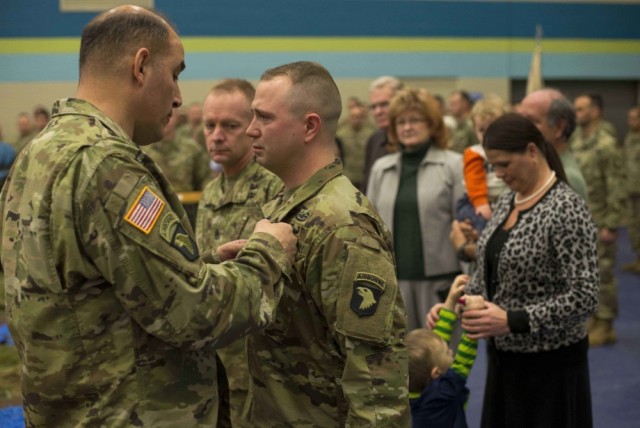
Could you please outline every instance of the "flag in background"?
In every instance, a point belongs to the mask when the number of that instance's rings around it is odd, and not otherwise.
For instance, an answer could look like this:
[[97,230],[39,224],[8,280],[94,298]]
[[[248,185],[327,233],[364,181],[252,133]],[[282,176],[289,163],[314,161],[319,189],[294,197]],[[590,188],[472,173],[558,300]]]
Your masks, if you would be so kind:
[[544,86],[542,79],[542,27],[539,25],[536,26],[536,33],[535,44],[530,67],[527,83],[526,94],[528,94],[536,90],[542,89]]

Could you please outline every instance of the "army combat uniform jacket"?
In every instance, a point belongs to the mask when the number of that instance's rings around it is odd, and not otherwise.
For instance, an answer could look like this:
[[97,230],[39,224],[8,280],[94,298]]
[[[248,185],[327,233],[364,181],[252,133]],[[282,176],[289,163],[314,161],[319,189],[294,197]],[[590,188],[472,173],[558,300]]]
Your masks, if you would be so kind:
[[249,336],[248,354],[252,383],[246,412],[250,422],[257,427],[303,426],[308,427],[364,426],[384,426],[403,427],[409,424],[407,353],[402,341],[406,330],[406,316],[403,302],[397,286],[390,233],[369,202],[342,173],[341,162],[336,161],[318,172],[303,185],[286,193],[265,206],[262,211],[274,221],[284,221],[291,224],[298,237],[298,246],[293,279],[286,282],[284,293],[279,303],[274,324],[263,332]]
[[[233,240],[249,238],[257,222],[264,218],[261,208],[264,204],[275,197],[283,189],[283,183],[278,177],[252,160],[239,174],[230,179],[221,174],[205,187],[198,208],[196,228],[197,243],[200,249],[212,249],[222,244]],[[224,365],[229,385],[231,404],[231,418],[234,426],[244,426],[240,418],[249,389],[249,374],[246,353],[245,338],[243,337],[224,347],[216,350]]]
[[616,141],[611,135],[600,129],[587,137],[583,136],[581,132],[576,132],[571,143],[571,149],[584,177],[586,183],[589,208],[598,227],[614,229],[620,227],[625,210],[624,173],[624,165],[621,154]]
[[74,98],[56,102],[53,118],[46,129],[22,151],[0,196],[2,219],[2,262],[6,291],[9,325],[23,363],[22,386],[27,427],[82,426],[211,427],[220,422],[217,362],[212,348],[230,342],[242,332],[253,331],[268,324],[277,295],[272,288],[287,271],[285,253],[276,239],[265,233],[256,234],[233,263],[214,264],[211,250],[200,255],[182,207],[160,170],[128,137],[121,128],[89,103]]
[[283,187],[282,181],[275,175],[252,160],[237,176],[230,179],[223,175],[219,176],[207,185],[202,194],[198,209],[196,228],[197,242],[201,249],[212,249],[226,242],[238,239],[247,239],[251,234],[256,223],[263,218],[262,206],[280,193]]
[[198,142],[190,138],[180,138],[176,137],[169,140],[165,140],[143,147],[142,150],[150,157],[151,157],[160,168],[165,176],[172,185],[175,192],[179,192],[201,191],[211,179],[212,174],[209,164],[209,158],[207,153]]

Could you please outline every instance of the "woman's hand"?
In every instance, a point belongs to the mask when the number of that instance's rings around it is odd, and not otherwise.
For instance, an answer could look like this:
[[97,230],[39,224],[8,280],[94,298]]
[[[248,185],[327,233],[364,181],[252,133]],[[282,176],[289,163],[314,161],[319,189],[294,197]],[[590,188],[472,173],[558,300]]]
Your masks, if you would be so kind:
[[459,223],[460,230],[463,234],[468,242],[476,242],[479,237],[479,232],[475,229],[474,229],[470,220],[466,219],[465,221]]
[[507,320],[507,312],[500,307],[490,302],[485,302],[486,306],[485,309],[472,310],[464,311],[462,315],[462,328],[471,339],[478,339],[506,335],[510,333]]

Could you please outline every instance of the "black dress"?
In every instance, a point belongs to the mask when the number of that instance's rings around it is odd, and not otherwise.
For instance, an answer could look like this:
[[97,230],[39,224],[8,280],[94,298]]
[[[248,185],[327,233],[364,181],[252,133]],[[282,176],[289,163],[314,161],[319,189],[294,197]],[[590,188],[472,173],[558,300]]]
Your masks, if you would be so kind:
[[[482,428],[592,428],[591,396],[587,353],[589,341],[585,338],[575,343],[552,351],[523,353],[496,350],[493,339],[487,340],[488,358],[488,366],[481,425]],[[488,295],[490,301],[498,285],[497,267],[501,250],[509,237],[509,232],[499,227],[487,243],[486,252]]]

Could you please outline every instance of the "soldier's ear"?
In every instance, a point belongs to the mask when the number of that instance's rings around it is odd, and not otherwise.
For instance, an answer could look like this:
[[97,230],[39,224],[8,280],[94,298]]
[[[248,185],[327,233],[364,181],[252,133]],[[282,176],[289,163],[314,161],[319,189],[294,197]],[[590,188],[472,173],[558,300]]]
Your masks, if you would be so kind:
[[304,117],[305,123],[305,143],[310,141],[319,133],[322,121],[320,117],[317,113],[309,113]]
[[149,62],[149,57],[150,53],[147,48],[140,48],[134,56],[134,60],[132,66],[132,73],[134,81],[139,84],[142,84],[146,75],[147,69]]

